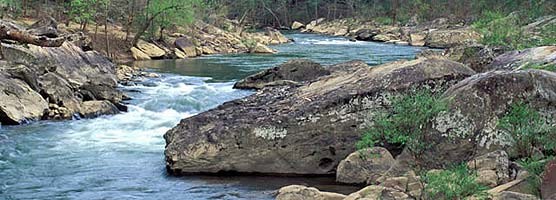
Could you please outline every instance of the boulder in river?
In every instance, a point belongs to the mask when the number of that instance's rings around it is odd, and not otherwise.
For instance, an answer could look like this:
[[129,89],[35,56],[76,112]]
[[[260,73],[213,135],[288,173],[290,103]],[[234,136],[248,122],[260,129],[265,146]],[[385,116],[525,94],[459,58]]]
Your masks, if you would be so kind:
[[331,73],[323,67],[318,63],[308,60],[302,59],[297,60],[291,60],[287,62],[272,68],[247,77],[237,82],[234,86],[234,88],[243,89],[261,89],[267,86],[287,85],[288,84],[292,85],[301,84],[297,82],[313,80],[317,78],[323,76],[328,75]]
[[267,88],[248,97],[226,103],[216,108],[182,120],[178,125],[164,135],[167,144],[165,152],[167,169],[174,174],[231,172],[278,174],[334,174],[338,163],[355,150],[355,144],[359,139],[362,131],[368,128],[376,114],[387,109],[389,103],[388,98],[421,87],[431,88],[434,92],[439,92],[461,80],[474,74],[474,71],[461,64],[443,59],[432,58],[398,62],[372,67],[360,62],[352,62],[330,66],[332,74],[300,87],[287,86]]

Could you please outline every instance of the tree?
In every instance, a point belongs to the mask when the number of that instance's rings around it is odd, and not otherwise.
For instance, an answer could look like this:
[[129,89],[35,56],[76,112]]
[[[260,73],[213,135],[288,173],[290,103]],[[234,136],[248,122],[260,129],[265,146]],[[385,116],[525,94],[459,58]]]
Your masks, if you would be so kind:
[[193,22],[195,18],[196,12],[194,12],[203,8],[204,4],[204,0],[148,0],[145,8],[144,13],[142,24],[138,29],[134,37],[133,42],[134,46],[149,28],[159,28],[161,33],[166,28],[172,25],[182,25]]

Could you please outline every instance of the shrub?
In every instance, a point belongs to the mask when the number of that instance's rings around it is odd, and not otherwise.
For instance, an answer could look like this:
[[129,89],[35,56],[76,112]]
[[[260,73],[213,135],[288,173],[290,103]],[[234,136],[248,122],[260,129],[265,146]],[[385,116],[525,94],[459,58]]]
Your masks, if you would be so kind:
[[437,172],[432,173],[428,173],[423,177],[426,184],[425,191],[431,199],[445,199],[450,200],[463,199],[469,196],[474,196],[478,199],[487,199],[488,195],[485,191],[489,188],[480,184],[476,181],[477,173],[469,169],[464,163],[455,167]]
[[544,70],[556,72],[556,64],[528,64],[524,66],[523,69],[533,69]]
[[518,103],[512,104],[509,111],[506,115],[499,119],[497,126],[499,129],[509,134],[512,138],[513,148],[519,157],[532,157],[539,152],[553,152],[556,148],[556,130],[547,124],[545,119],[535,110],[527,104],[519,101]]
[[526,33],[522,27],[531,21],[529,16],[537,16],[526,13],[522,13],[521,15],[518,13],[507,16],[500,12],[486,12],[481,18],[475,21],[472,25],[476,30],[483,34],[482,43],[487,45],[502,46],[507,46],[513,49],[523,49],[537,46],[552,45],[556,44],[556,25],[549,25],[539,30],[537,34]]
[[445,110],[447,106],[445,102],[441,101],[438,96],[433,94],[430,90],[419,90],[408,95],[392,99],[392,113],[382,113],[378,114],[372,127],[367,132],[363,134],[362,138],[357,144],[357,148],[361,149],[378,145],[382,146],[391,145],[395,145],[401,147],[407,147],[414,152],[419,152],[426,148],[426,144],[423,143],[424,131],[428,123],[439,113]]

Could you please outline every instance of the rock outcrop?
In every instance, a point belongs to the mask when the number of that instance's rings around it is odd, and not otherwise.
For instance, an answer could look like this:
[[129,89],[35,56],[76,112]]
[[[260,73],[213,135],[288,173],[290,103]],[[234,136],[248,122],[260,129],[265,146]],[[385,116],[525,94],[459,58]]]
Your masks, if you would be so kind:
[[[178,32],[170,34],[161,41],[141,41],[134,47],[130,49],[132,56],[135,60],[166,59],[180,59],[193,57],[210,54],[245,53],[274,53],[275,51],[266,45],[272,45],[290,42],[291,41],[277,30],[272,28],[266,28],[265,31],[252,33],[243,31],[243,27],[229,20],[224,20],[222,28],[199,21],[187,28],[187,30],[178,28]],[[189,34],[181,34],[186,32]]]
[[323,67],[318,63],[308,60],[302,59],[297,60],[291,60],[287,62],[277,66],[247,77],[237,82],[234,86],[234,88],[241,89],[261,89],[267,86],[292,85],[301,85],[301,82],[306,81],[314,80],[321,76],[325,76],[331,73]]
[[520,71],[494,71],[476,75],[468,78],[451,87],[443,96],[449,103],[448,111],[437,116],[432,125],[433,129],[429,132],[431,135],[427,143],[432,144],[432,148],[427,151],[427,163],[437,166],[452,163],[457,163],[468,160],[473,155],[481,155],[497,149],[506,150],[512,157],[512,152],[511,137],[506,133],[497,129],[497,122],[508,110],[512,103],[519,102],[525,102],[540,111],[541,115],[549,119],[556,119],[556,109],[555,105],[556,99],[556,73],[539,70],[524,70]]
[[529,65],[556,65],[556,46],[545,46],[539,47],[531,48],[519,51],[511,51],[503,54],[495,58],[492,62],[487,68],[490,70],[509,70],[520,69],[528,66]]
[[437,30],[429,32],[425,41],[425,46],[436,48],[445,48],[454,47],[460,45],[470,44],[477,43],[481,39],[481,35],[473,30],[469,28],[463,28],[459,29]]
[[254,95],[226,103],[216,108],[185,119],[164,135],[167,145],[165,150],[167,169],[174,174],[191,173],[207,173],[230,172],[279,174],[334,174],[338,163],[348,155],[353,152],[361,131],[369,127],[376,113],[387,109],[388,98],[419,87],[426,87],[438,92],[467,77],[474,75],[474,71],[461,64],[446,60],[432,58],[390,63],[372,68],[361,62],[353,62],[328,67],[334,71],[331,75],[312,81],[301,87],[293,87],[289,86],[266,88]]
[[[123,94],[116,89],[117,81],[114,64],[97,52],[93,51],[83,51],[76,43],[80,41],[66,41],[58,47],[42,47],[30,44],[23,45],[2,43],[1,51],[3,56],[0,66],[0,84],[3,88],[2,99],[0,103],[0,124],[19,124],[28,120],[47,119],[69,119],[82,116],[81,109],[85,102],[95,100],[108,100],[107,104],[118,107],[125,111],[125,107],[121,102],[124,98]],[[105,109],[97,110],[91,108],[87,110],[104,114]],[[52,27],[52,23],[45,23]],[[113,109],[108,113],[114,113]]]
[[306,26],[300,22],[296,21],[292,23],[291,29],[294,30],[298,30]]

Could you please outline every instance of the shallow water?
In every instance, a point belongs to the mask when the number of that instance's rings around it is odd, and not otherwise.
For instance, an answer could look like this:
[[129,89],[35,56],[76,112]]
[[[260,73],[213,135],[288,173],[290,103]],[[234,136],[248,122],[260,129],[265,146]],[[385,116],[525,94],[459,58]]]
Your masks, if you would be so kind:
[[126,86],[121,88],[134,99],[129,102],[129,112],[100,118],[58,122],[37,122],[20,126],[0,126],[0,199],[272,199],[274,191],[282,186],[293,184],[311,185],[327,191],[348,192],[355,188],[334,185],[332,177],[311,178],[257,177],[250,176],[240,177],[191,176],[185,177],[171,177],[165,171],[163,151],[165,143],[162,135],[184,118],[215,107],[224,102],[250,95],[251,91],[231,89],[234,81],[253,73],[294,58],[309,58],[324,64],[331,64],[356,59],[363,60],[372,65],[388,61],[413,58],[420,48],[365,42],[351,42],[344,38],[327,37],[308,34],[287,34],[288,37],[295,39],[295,43],[273,46],[280,52],[273,55],[253,55],[245,54],[208,56],[196,59],[172,61],[150,61],[136,64],[161,73],[163,77],[143,81],[134,86]]

